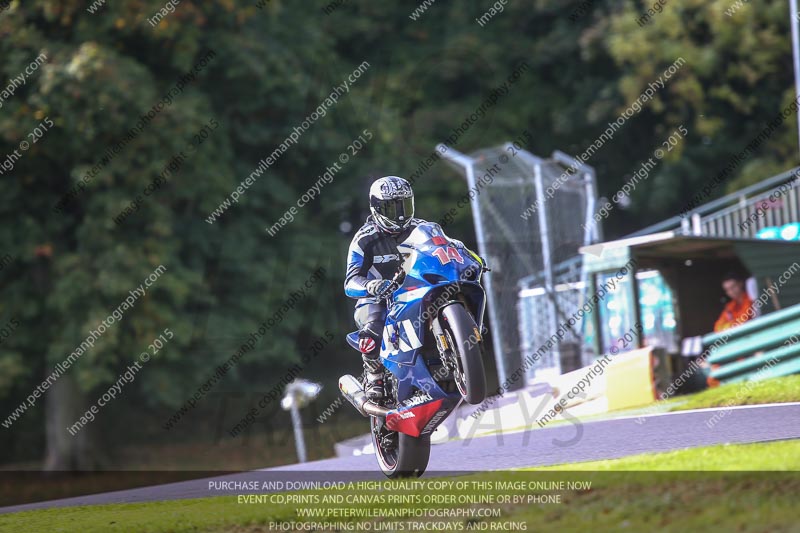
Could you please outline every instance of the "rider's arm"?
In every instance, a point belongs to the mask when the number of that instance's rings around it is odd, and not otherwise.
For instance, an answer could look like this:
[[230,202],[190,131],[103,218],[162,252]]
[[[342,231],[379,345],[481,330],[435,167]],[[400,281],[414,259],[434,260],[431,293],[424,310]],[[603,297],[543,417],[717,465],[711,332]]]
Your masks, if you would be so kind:
[[364,253],[359,243],[361,235],[357,233],[349,246],[345,280],[344,287],[345,293],[348,297],[356,299],[363,298],[369,296],[367,289],[367,274],[371,265],[366,264]]

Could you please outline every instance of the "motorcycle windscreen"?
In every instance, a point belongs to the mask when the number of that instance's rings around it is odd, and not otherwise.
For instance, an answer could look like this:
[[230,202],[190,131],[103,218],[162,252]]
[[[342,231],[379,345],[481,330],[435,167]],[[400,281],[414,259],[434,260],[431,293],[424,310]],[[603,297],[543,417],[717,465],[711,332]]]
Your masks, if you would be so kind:
[[[481,266],[469,253],[454,246],[444,234],[440,226],[435,223],[425,223],[416,227],[403,243],[398,248],[404,259],[403,268],[408,276],[421,283],[433,285],[457,281],[470,281],[477,280],[481,272]],[[409,285],[407,278],[405,285]]]

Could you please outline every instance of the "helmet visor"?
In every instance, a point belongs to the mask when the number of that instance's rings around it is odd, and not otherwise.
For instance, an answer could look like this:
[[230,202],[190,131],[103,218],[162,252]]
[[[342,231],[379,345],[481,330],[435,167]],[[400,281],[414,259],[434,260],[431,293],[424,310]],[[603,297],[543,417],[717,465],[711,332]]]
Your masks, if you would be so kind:
[[402,226],[414,216],[414,200],[412,196],[405,198],[379,200],[375,201],[374,206],[376,212],[390,221]]

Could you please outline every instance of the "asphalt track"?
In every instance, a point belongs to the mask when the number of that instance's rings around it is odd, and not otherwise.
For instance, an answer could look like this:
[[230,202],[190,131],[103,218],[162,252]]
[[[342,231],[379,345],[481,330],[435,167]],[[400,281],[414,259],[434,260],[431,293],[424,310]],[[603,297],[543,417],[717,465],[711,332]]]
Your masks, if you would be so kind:
[[[678,412],[652,415],[641,418],[633,417],[571,424],[511,434],[491,436],[462,441],[453,441],[433,447],[427,475],[455,475],[472,472],[533,466],[543,466],[615,458],[649,452],[657,452],[726,443],[749,443],[800,438],[800,403],[790,403]],[[322,460],[308,463],[176,483],[0,508],[0,513],[6,513],[45,508],[85,505],[157,501],[252,493],[263,493],[271,491],[215,487],[210,481],[227,482],[251,480],[266,481],[330,480],[345,481],[384,479],[378,470],[374,456],[365,455]],[[717,422],[709,427],[708,421],[717,414]]]

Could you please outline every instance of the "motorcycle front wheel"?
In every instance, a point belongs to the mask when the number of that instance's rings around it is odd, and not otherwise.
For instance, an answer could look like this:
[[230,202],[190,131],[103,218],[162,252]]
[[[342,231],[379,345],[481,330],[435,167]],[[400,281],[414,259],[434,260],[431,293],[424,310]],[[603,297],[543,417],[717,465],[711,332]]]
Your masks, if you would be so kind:
[[487,391],[485,372],[479,343],[478,328],[474,320],[461,303],[453,303],[442,309],[442,325],[449,342],[457,366],[456,383],[466,402],[473,405],[479,404],[486,399]]

